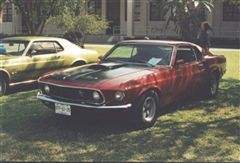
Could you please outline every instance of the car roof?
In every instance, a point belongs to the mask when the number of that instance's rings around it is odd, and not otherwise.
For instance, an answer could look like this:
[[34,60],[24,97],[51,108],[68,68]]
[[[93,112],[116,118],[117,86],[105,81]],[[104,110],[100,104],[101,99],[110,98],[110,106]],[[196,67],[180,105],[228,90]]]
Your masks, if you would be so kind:
[[165,40],[128,40],[119,42],[121,45],[121,43],[126,44],[146,44],[161,45],[184,45],[182,44],[187,45],[185,44],[192,45],[197,46],[197,45],[190,42],[185,41],[181,41]]
[[18,36],[14,37],[7,37],[2,40],[19,40],[28,41],[43,40],[64,40],[66,39],[56,37],[52,37],[42,36]]

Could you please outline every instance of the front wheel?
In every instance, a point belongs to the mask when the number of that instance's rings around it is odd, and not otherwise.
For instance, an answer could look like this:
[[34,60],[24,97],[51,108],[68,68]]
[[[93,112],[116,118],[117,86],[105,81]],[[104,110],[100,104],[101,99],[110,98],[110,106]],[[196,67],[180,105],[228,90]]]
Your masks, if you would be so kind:
[[7,83],[5,79],[4,78],[0,78],[0,97],[4,95],[5,95],[7,88]]
[[151,127],[156,122],[157,116],[157,112],[159,105],[159,99],[157,94],[153,91],[149,91],[149,92],[144,93],[139,99],[135,105],[130,112],[130,119],[136,127],[145,128]]

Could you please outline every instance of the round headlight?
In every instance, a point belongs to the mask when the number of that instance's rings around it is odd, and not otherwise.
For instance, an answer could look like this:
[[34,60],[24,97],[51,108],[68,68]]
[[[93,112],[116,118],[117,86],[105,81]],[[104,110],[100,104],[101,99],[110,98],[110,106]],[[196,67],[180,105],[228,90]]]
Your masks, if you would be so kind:
[[47,85],[44,86],[44,90],[46,93],[50,93],[50,87]]
[[125,95],[123,92],[119,92],[119,91],[115,93],[115,99],[119,101],[124,100],[122,99],[126,96]]
[[94,91],[92,95],[93,95],[93,99],[97,101],[101,99],[101,98],[100,94],[96,91]]

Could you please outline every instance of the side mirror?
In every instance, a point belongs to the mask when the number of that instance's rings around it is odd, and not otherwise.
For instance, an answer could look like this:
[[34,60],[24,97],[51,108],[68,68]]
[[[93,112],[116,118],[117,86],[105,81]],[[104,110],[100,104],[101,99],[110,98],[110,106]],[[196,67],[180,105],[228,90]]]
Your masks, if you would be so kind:
[[177,61],[176,59],[175,66],[177,66],[181,65],[185,63],[183,59],[178,59]]

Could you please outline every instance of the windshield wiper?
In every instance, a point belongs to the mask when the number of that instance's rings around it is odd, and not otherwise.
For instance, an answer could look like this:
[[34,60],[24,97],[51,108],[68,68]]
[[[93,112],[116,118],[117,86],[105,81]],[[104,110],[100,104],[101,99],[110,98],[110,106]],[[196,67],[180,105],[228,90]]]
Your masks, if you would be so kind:
[[149,63],[144,60],[134,59],[130,59],[129,62],[142,64],[146,65],[150,67],[151,67],[155,66]]
[[101,61],[104,62],[115,62],[122,63],[126,63],[126,61],[123,61],[117,58],[107,58]]

